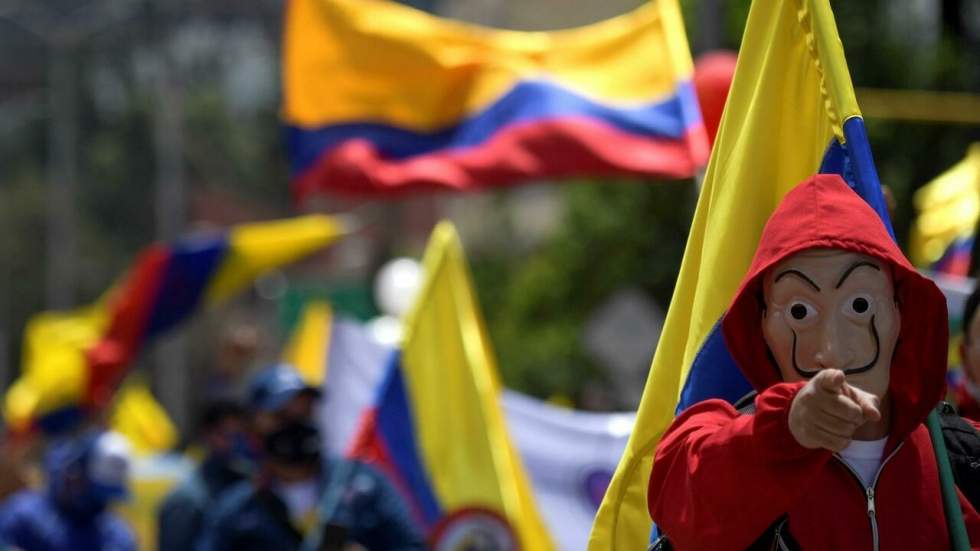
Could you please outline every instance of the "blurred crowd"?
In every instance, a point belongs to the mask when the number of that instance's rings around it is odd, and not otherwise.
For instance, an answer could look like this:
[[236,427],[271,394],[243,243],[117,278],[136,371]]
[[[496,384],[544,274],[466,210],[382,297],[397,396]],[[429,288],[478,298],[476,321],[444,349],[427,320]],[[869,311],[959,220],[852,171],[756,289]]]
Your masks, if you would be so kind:
[[[162,550],[283,550],[424,549],[424,543],[402,498],[385,476],[368,464],[326,455],[315,413],[321,390],[308,385],[291,365],[280,363],[254,373],[240,400],[222,396],[205,404],[197,424],[197,464],[184,480],[177,483],[157,508],[156,548]],[[0,509],[0,542],[15,550],[125,550],[139,548],[132,528],[113,510],[113,505],[131,498],[132,448],[123,436],[115,432],[91,428],[52,442],[43,453],[42,467],[34,482],[19,469],[7,468],[0,474],[5,494]],[[7,451],[18,447],[18,442],[6,442]],[[7,453],[11,465],[25,463],[14,459]]]

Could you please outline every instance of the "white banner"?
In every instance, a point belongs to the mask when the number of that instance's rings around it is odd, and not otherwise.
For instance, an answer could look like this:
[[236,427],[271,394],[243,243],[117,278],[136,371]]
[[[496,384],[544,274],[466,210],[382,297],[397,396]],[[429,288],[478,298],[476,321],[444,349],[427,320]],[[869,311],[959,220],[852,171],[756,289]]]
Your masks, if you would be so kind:
[[502,400],[511,436],[520,453],[531,480],[538,506],[559,549],[566,551],[581,551],[586,547],[595,514],[624,449],[635,419],[634,413],[594,413],[561,408],[513,391],[505,391]]
[[[598,413],[577,411],[558,407],[513,391],[505,391],[501,399],[511,436],[520,453],[531,480],[538,504],[554,540],[562,551],[579,551],[585,549],[595,513],[624,448],[635,418],[633,413]],[[327,454],[342,455],[348,450],[363,412],[372,406],[374,396],[393,350],[374,341],[363,325],[335,318],[330,335],[327,375],[324,383],[321,416]]]

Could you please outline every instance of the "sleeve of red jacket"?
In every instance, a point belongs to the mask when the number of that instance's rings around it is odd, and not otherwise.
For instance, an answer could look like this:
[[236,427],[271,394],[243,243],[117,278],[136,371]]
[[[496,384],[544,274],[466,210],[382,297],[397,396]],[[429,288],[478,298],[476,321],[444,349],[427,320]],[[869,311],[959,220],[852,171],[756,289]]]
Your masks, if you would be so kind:
[[[980,511],[972,505],[963,493],[958,490],[958,495],[961,508],[964,514],[964,522],[966,526],[971,547],[975,551],[980,551]],[[964,418],[972,425],[974,429],[980,432],[980,422]]]
[[708,400],[688,408],[671,425],[657,449],[649,484],[648,507],[652,518],[678,549],[738,549],[748,547],[805,492],[809,481],[832,456],[829,451],[807,449],[798,444],[788,428],[789,406],[804,382],[776,384],[757,395],[755,415],[740,415],[729,403],[719,400]]

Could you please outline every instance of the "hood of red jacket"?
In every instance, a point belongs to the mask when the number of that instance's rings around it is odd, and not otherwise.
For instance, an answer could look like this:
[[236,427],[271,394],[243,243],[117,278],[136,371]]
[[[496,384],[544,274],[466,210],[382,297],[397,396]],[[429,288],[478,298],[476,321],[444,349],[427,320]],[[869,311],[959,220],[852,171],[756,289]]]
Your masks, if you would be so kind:
[[818,174],[797,185],[783,200],[767,222],[751,266],[722,322],[725,340],[737,364],[758,392],[781,381],[781,376],[770,355],[762,333],[762,282],[768,269],[793,254],[812,248],[834,248],[867,255],[891,266],[901,318],[901,327],[891,367],[890,392],[893,405],[891,435],[903,437],[920,424],[944,395],[948,345],[948,323],[945,297],[933,282],[916,271],[895,244],[878,216],[838,175]]

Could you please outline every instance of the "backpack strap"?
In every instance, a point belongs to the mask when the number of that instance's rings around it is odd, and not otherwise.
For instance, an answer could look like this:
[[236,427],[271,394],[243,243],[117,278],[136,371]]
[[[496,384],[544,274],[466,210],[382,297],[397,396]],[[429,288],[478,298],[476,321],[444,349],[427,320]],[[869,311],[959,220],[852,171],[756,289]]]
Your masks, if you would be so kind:
[[754,389],[737,400],[732,406],[741,414],[755,414],[755,399],[758,394]]
[[941,431],[946,447],[957,488],[959,489],[975,509],[980,510],[980,434],[974,426],[957,414],[955,408],[947,402],[943,401],[937,407]]
[[664,534],[662,534],[647,547],[647,551],[674,551],[674,548],[668,537]]

